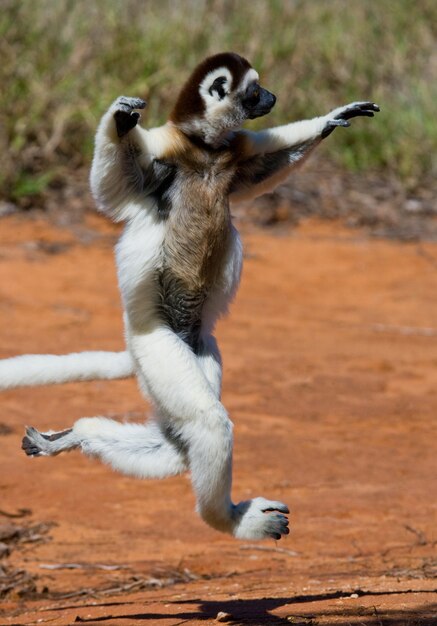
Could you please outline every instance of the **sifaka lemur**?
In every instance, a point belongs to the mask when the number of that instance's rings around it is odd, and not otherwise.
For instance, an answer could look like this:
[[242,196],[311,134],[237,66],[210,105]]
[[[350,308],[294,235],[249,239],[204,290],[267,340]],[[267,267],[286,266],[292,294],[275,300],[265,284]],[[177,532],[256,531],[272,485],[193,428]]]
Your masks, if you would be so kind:
[[182,89],[166,125],[145,131],[138,123],[145,102],[139,98],[119,97],[104,115],[97,130],[90,181],[92,192],[100,210],[114,220],[127,223],[116,248],[118,279],[122,297],[127,351],[119,353],[89,352],[67,355],[27,355],[0,361],[0,388],[136,375],[141,389],[153,403],[153,416],[144,424],[121,423],[102,417],[81,418],[68,430],[44,433],[28,427],[22,446],[28,456],[48,456],[76,448],[111,465],[114,469],[133,476],[161,478],[190,470],[199,515],[212,527],[243,539],[280,538],[288,533],[287,505],[260,497],[234,504],[231,499],[233,428],[224,405],[220,402],[222,373],[221,356],[213,334],[217,319],[225,314],[239,284],[242,261],[242,248],[239,236],[231,221],[229,198],[263,193],[287,177],[292,168],[338,126],[349,126],[349,119],[358,116],[372,117],[379,109],[373,102],[355,102],[335,109],[326,115],[257,132],[240,129],[245,120],[267,115],[275,104],[275,96],[259,85],[259,76],[246,59],[232,52],[213,55],[197,66]]

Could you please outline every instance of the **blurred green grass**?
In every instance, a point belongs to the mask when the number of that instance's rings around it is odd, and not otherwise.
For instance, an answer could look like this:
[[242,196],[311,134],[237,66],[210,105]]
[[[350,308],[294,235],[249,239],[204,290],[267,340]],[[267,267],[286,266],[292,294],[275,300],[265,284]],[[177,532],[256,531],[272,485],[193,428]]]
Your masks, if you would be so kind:
[[374,120],[356,120],[349,131],[335,133],[335,139],[325,143],[323,154],[343,167],[356,171],[375,170],[398,179],[406,188],[414,188],[436,174],[437,134],[437,2],[433,0],[233,0],[36,0],[0,0],[0,188],[2,197],[16,201],[40,194],[48,185],[60,184],[62,173],[89,163],[97,120],[114,98],[120,94],[146,96],[149,102],[144,123],[151,126],[164,122],[176,94],[190,71],[206,55],[223,50],[234,50],[246,56],[261,74],[262,83],[278,95],[278,103],[268,120],[258,120],[256,126],[272,125],[325,113],[334,107],[357,99],[371,99],[381,105],[382,113]]

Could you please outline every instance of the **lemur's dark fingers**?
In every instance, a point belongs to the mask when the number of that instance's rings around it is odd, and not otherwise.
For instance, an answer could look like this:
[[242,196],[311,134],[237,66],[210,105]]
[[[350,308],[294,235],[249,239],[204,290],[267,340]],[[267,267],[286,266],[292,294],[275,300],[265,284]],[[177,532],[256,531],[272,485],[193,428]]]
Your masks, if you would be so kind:
[[356,117],[361,116],[374,117],[374,112],[369,110],[356,110],[352,111],[347,111],[342,114],[341,115],[340,113],[341,117],[335,119],[340,119],[347,120]]
[[122,103],[117,103],[116,108],[117,109],[113,112],[116,113],[120,112],[128,115],[130,115],[133,111],[132,107],[129,106],[129,105]]
[[146,106],[146,101],[140,98],[132,97],[120,96],[117,101],[117,105],[122,105],[131,109],[144,109]]
[[117,119],[123,119],[127,120],[127,119],[131,118],[131,121],[135,121],[135,123],[137,122],[140,117],[140,114],[136,111],[131,110],[133,109],[124,108],[120,108],[114,112],[114,117]]
[[339,112],[335,117],[335,119],[350,119],[354,117],[361,116],[373,117],[375,112],[379,112],[380,110],[379,106],[375,103],[365,101],[367,102],[359,102],[353,103],[344,107],[343,111]]
[[361,109],[369,109],[377,112],[381,110],[380,109],[379,107],[376,103],[368,101],[361,101],[363,102],[359,102],[351,103],[351,105],[347,105],[354,108]]

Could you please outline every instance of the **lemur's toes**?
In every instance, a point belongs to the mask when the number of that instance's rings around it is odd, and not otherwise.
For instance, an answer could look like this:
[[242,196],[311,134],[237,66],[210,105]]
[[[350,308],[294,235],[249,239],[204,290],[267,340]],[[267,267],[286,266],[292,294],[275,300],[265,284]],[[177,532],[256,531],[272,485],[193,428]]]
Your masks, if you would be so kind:
[[47,455],[43,448],[45,447],[37,440],[41,440],[42,435],[38,430],[33,427],[26,427],[26,434],[22,441],[22,448],[27,456],[34,457]]
[[265,530],[266,536],[268,536],[278,540],[283,536],[288,535],[290,531],[289,528],[289,522],[288,518],[281,514],[270,514],[267,520],[266,519]]
[[25,437],[23,440],[22,448],[28,457],[29,456],[39,456],[40,450],[38,447],[33,444]]
[[22,440],[22,446],[21,446],[27,456],[37,456],[39,455],[41,451],[37,444],[31,440],[28,436],[25,436]]

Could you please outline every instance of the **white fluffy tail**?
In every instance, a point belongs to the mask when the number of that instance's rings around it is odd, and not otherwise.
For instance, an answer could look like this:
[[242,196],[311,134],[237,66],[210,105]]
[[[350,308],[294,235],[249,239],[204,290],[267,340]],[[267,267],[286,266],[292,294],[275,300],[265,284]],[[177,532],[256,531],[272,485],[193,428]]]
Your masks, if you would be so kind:
[[135,370],[133,361],[128,351],[120,352],[92,351],[88,352],[74,353],[64,355],[26,355],[0,360],[0,390],[24,386],[31,386],[101,379],[113,379],[126,378],[134,375]]

